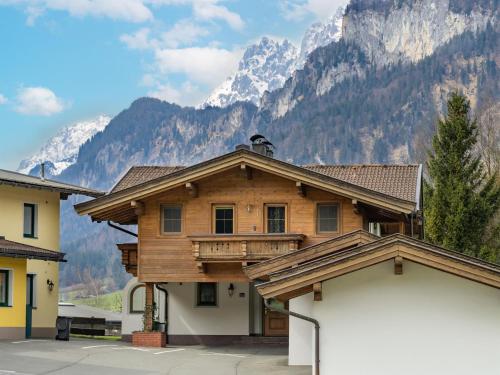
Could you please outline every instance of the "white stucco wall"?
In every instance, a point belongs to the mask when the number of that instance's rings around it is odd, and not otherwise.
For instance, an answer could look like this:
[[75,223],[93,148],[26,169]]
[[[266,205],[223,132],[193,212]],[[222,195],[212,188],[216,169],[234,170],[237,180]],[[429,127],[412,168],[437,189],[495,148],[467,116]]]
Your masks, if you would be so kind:
[[320,344],[321,374],[369,374],[373,375],[380,374],[442,374],[467,375],[471,374],[500,375],[500,290],[410,262],[404,261],[404,275],[394,275],[393,262],[389,261],[323,283],[323,301],[313,303],[313,315],[321,324]]
[[[168,333],[174,335],[249,335],[249,283],[233,283],[235,290],[233,296],[229,297],[227,290],[230,283],[222,282],[218,284],[218,307],[196,307],[196,283],[168,283],[165,286],[169,293],[168,300],[168,317],[169,322],[168,327]],[[240,293],[244,293],[244,297],[239,296]]]
[[[294,317],[290,317],[289,324],[289,350],[288,365],[312,365],[312,355],[314,327],[312,323]],[[312,292],[307,294],[290,300],[289,305],[289,310],[307,316],[312,316],[313,300]]]

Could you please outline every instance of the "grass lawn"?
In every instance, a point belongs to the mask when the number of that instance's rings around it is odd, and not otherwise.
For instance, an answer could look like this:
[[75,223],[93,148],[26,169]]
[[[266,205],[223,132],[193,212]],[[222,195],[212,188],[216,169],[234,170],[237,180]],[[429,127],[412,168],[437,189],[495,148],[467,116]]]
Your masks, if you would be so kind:
[[105,294],[98,297],[80,298],[74,298],[67,301],[75,304],[76,305],[86,305],[95,307],[110,311],[117,312],[121,312],[122,302],[122,291],[117,291],[111,293]]

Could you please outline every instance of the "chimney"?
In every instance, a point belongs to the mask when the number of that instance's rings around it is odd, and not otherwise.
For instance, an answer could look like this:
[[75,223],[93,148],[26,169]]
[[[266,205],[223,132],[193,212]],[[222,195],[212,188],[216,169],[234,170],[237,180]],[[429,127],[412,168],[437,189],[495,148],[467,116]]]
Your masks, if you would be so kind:
[[274,150],[274,145],[270,142],[263,136],[259,134],[255,134],[249,139],[252,143],[252,149],[253,151],[265,156],[273,158],[273,152],[274,154],[273,148]]
[[43,182],[45,179],[45,162],[42,162],[40,165],[40,177]]
[[246,144],[239,144],[235,146],[235,150],[242,150],[240,149],[250,150],[250,146]]

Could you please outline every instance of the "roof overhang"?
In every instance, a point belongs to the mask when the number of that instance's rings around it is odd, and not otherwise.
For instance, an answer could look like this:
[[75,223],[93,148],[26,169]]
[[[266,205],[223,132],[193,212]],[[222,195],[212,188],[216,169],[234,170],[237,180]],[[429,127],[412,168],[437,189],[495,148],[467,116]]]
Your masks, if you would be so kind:
[[214,174],[219,173],[244,164],[249,167],[264,171],[287,179],[302,183],[308,186],[340,195],[393,212],[407,214],[415,211],[415,203],[397,198],[368,189],[294,165],[247,150],[238,150],[228,154],[182,169],[166,176],[89,201],[75,205],[75,209],[79,215],[95,215],[129,203],[133,200],[143,199],[161,192],[182,186],[187,183],[195,181]]
[[400,234],[396,234],[364,245],[340,252],[336,255],[278,273],[270,276],[271,280],[257,286],[257,290],[262,297],[267,298],[273,297],[282,299],[293,298],[311,291],[314,285],[379,263],[393,259],[407,260],[440,270],[458,276],[500,289],[500,266],[432,245]]

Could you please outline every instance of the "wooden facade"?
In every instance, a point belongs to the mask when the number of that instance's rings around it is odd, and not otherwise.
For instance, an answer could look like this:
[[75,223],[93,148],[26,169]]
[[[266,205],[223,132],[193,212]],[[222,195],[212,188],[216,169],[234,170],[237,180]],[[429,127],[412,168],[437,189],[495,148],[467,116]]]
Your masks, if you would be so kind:
[[[242,271],[242,263],[267,259],[301,247],[308,246],[363,227],[363,215],[355,212],[352,200],[316,189],[308,189],[306,196],[297,193],[296,182],[254,169],[251,180],[235,168],[209,177],[196,182],[197,190],[196,198],[187,188],[179,187],[143,200],[144,210],[138,221],[138,276],[140,281],[148,282],[189,281],[214,281],[223,280],[244,281],[248,280]],[[287,233],[283,235],[266,235],[265,216],[264,209],[266,204],[282,204],[286,206]],[[333,233],[318,233],[316,224],[317,204],[326,202],[338,204],[339,210],[338,232]],[[213,235],[213,208],[218,205],[230,205],[234,207],[234,235]],[[182,229],[180,233],[172,234],[161,233],[161,206],[177,204],[182,207]],[[223,247],[218,256],[213,255],[217,246]],[[205,257],[207,261],[201,270],[199,262]],[[245,245],[246,251],[241,249]]]

